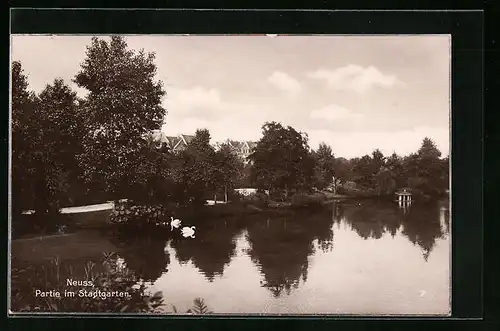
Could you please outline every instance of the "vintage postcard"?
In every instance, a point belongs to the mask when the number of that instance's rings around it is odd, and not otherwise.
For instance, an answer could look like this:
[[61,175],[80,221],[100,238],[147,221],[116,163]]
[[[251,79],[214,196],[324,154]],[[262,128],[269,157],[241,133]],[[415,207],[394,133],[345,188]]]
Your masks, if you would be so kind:
[[10,280],[10,313],[172,314],[305,315],[449,316],[451,307],[450,169],[450,35],[11,35]]

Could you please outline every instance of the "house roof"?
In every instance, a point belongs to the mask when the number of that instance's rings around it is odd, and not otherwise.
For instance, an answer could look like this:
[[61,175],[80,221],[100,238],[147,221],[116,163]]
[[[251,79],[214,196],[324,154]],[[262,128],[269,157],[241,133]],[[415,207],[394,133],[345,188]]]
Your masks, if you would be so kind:
[[228,138],[227,142],[229,146],[235,149],[239,149],[241,146],[241,142],[233,140],[229,140]]
[[227,140],[227,143],[233,148],[238,150],[243,148],[247,146],[251,149],[255,147],[257,143],[256,142],[248,141],[243,141]]
[[[168,144],[171,149],[177,148],[181,144],[189,144],[195,137],[195,135],[180,134],[179,136],[168,136],[164,134],[161,130],[155,130],[150,133],[153,135],[154,139]],[[214,147],[219,148],[223,145],[226,144],[234,150],[238,152],[247,146],[251,149],[255,148],[258,142],[248,141],[238,141],[229,139],[224,142],[217,142],[213,143]]]
[[163,135],[165,135],[159,130],[154,130],[152,131],[148,134],[145,135],[149,135],[155,140],[161,140]]
[[255,148],[257,146],[257,142],[249,141],[247,141],[247,143],[250,148],[251,149]]
[[195,137],[194,135],[187,135],[183,134],[181,135],[182,139],[186,142],[185,143],[189,144]]
[[177,142],[179,138],[171,136],[167,136],[165,135],[163,140],[161,141],[168,144],[167,145],[171,148],[173,148]]

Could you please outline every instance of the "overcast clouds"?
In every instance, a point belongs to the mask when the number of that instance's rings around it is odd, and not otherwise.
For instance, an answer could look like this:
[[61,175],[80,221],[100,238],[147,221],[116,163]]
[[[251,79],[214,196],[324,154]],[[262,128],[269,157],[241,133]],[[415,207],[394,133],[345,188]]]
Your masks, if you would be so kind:
[[[424,136],[431,136],[445,156],[449,149],[449,121],[450,57],[449,36],[279,36],[274,38],[261,36],[126,36],[130,48],[156,52],[159,79],[163,81],[167,92],[164,104],[168,112],[163,129],[169,136],[181,133],[191,134],[198,128],[208,128],[214,139],[258,140],[261,134],[261,126],[265,121],[274,120],[308,133],[313,149],[322,141],[331,145],[336,155],[346,157],[361,156],[379,148],[386,154],[395,152],[404,155],[417,150]],[[76,73],[85,56],[85,48],[91,37],[87,36],[12,36],[12,59],[21,61],[25,71],[29,76],[30,89],[40,92],[46,84],[59,77],[69,83]],[[71,85],[81,96],[85,92]]]

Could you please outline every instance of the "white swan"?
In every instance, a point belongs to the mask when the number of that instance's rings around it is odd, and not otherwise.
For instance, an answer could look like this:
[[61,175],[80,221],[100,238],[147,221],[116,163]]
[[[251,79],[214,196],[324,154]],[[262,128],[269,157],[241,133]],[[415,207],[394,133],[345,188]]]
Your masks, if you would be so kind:
[[192,227],[184,227],[181,229],[182,235],[186,238],[188,237],[195,238],[195,226],[190,226]]
[[172,217],[171,216],[171,221],[170,226],[171,224],[171,229],[172,231],[174,227],[178,229],[181,224],[181,220],[177,219],[175,219]]

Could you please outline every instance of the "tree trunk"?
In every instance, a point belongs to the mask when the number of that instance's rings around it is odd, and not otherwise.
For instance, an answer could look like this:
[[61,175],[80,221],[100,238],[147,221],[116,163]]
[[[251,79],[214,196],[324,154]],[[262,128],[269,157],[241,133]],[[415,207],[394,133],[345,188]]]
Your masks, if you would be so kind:
[[225,193],[224,191],[225,197],[225,203],[229,202],[228,201],[227,190],[227,186],[224,187]]
[[217,204],[217,195],[215,192],[214,197],[214,204]]

